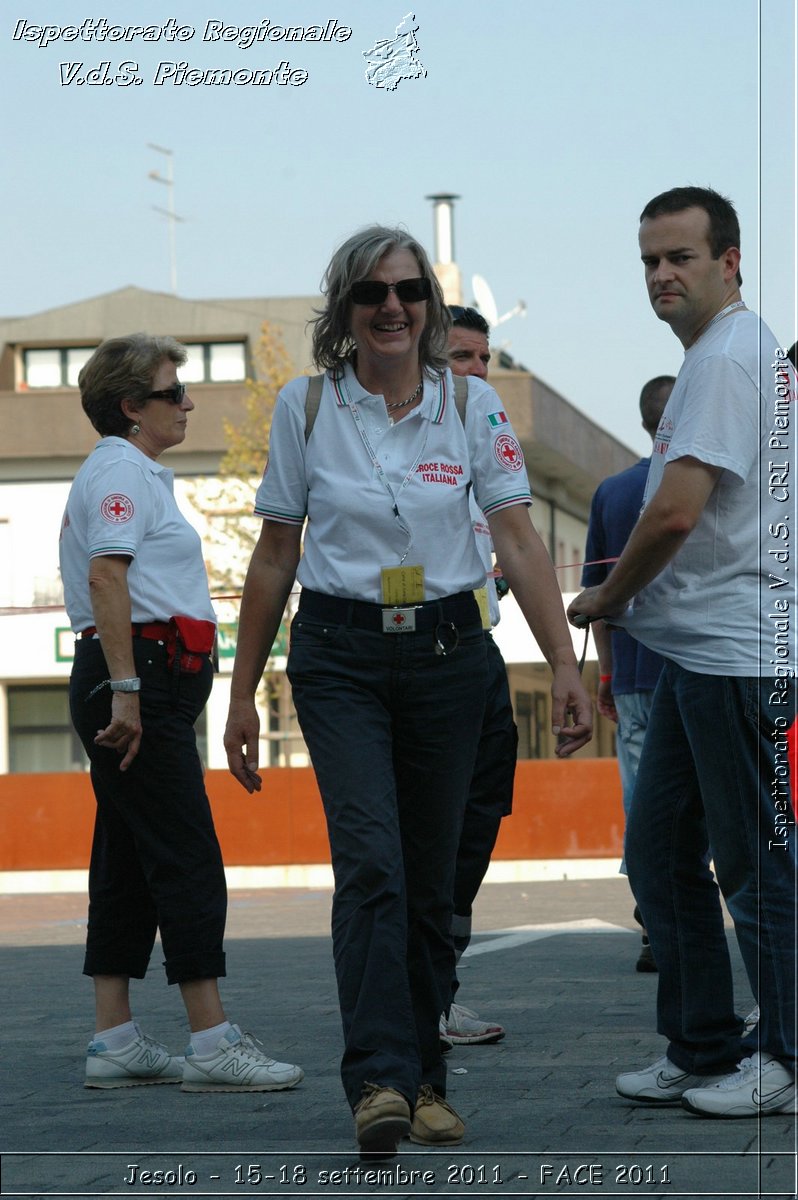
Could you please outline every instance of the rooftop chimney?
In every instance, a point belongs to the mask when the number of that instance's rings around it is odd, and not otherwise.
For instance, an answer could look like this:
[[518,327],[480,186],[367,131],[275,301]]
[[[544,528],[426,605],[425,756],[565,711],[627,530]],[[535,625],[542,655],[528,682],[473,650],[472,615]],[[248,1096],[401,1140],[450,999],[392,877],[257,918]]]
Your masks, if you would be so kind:
[[434,237],[434,269],[443,290],[447,304],[462,304],[462,291],[461,274],[454,257],[453,203],[461,197],[450,193],[438,193],[425,197],[433,203]]

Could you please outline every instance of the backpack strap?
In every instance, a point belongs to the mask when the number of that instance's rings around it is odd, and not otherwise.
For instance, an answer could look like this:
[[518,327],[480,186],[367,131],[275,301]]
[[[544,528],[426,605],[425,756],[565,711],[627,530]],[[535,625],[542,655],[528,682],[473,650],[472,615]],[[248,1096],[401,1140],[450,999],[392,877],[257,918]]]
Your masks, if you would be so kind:
[[468,377],[453,375],[454,385],[454,394],[455,404],[459,416],[464,426],[465,420],[466,406],[468,398]]
[[314,426],[320,403],[324,380],[324,374],[309,376],[305,404],[305,439],[306,445]]

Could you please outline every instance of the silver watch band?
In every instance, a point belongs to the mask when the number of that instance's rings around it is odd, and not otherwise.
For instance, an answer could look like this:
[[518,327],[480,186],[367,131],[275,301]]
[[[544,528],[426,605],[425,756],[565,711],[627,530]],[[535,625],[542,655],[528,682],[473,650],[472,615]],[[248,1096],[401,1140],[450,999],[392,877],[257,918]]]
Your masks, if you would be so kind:
[[139,692],[141,689],[141,680],[138,676],[120,680],[110,680],[109,684],[111,692],[128,692],[126,693]]

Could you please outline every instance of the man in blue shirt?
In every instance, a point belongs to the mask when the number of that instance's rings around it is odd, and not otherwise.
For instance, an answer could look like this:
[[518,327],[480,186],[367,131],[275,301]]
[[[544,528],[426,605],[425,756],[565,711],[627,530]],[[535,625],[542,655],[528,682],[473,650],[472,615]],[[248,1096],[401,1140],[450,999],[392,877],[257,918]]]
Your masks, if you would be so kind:
[[[663,663],[662,658],[618,627],[610,632],[601,620],[592,625],[598,654],[600,679],[597,697],[598,712],[618,725],[616,744],[625,817],[628,821],[634,787],[654,691]],[[591,507],[582,580],[582,587],[598,586],[603,583],[623,549],[640,512],[650,461],[650,455],[626,470],[604,480],[595,492]],[[642,389],[639,403],[643,427],[653,440],[661,417],[675,381],[675,376],[663,375],[649,380]],[[657,967],[644,929],[641,950],[635,968],[641,972],[655,972]],[[634,918],[642,923],[637,906]],[[626,875],[624,860],[619,870]]]

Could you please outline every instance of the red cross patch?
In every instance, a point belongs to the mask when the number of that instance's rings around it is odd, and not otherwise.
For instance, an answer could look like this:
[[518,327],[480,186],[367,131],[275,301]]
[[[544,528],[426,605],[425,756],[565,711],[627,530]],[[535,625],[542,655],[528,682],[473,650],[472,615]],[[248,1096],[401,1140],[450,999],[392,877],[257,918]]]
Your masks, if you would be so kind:
[[494,441],[494,453],[500,465],[506,470],[513,472],[523,469],[524,461],[522,450],[516,440],[510,434],[502,434]]
[[100,506],[101,515],[105,520],[115,523],[123,523],[129,521],[134,515],[134,506],[132,501],[126,496],[122,494],[112,494],[105,497]]
[[397,613],[393,615],[392,620],[395,625],[402,625],[406,622],[406,617],[401,613]]

